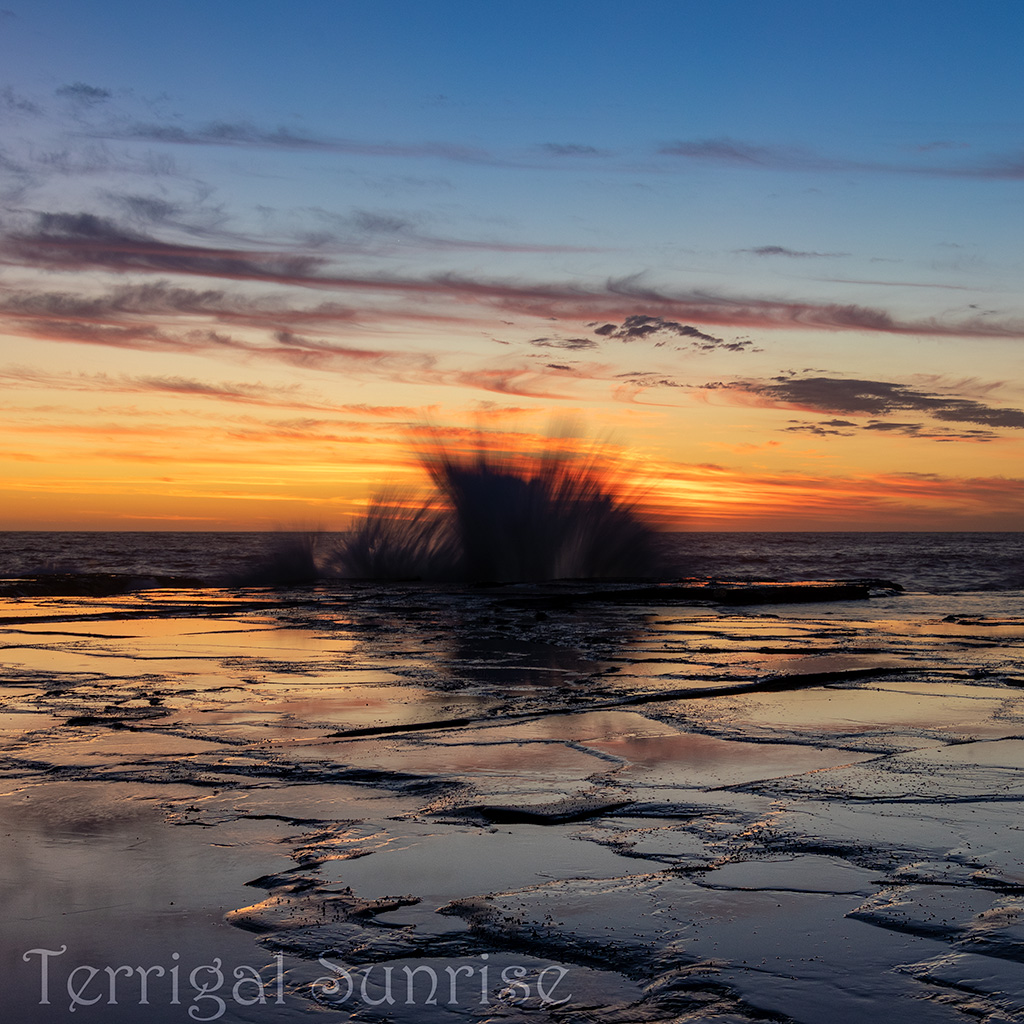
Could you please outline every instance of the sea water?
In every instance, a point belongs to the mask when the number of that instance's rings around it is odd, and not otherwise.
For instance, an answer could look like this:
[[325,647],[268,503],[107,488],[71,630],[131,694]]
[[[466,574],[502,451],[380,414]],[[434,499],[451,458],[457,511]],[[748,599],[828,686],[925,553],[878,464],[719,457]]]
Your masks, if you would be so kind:
[[[672,576],[741,581],[768,580],[782,581],[881,578],[898,583],[908,592],[941,594],[1024,590],[1024,532],[985,533],[981,532],[690,532],[664,535]],[[280,534],[261,532],[68,532],[16,531],[0,533],[0,580],[50,574],[114,573],[167,577],[215,585],[238,575],[280,541]],[[317,538],[320,549],[327,552],[341,535],[326,533]]]

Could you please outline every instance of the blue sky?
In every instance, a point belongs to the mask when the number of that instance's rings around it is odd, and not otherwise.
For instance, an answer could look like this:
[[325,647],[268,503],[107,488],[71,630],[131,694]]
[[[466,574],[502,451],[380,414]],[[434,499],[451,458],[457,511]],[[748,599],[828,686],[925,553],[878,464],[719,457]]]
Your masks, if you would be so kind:
[[1024,402],[1021,188],[1024,166],[1020,3],[445,3],[139,4],[33,0],[0,11],[0,377],[4,389],[8,525],[263,526],[290,516],[345,524],[384,472],[413,475],[402,440],[426,420],[456,432],[485,420],[525,446],[556,416],[611,432],[696,526],[819,528],[870,524],[900,528],[1019,528],[1024,499],[1018,474]]

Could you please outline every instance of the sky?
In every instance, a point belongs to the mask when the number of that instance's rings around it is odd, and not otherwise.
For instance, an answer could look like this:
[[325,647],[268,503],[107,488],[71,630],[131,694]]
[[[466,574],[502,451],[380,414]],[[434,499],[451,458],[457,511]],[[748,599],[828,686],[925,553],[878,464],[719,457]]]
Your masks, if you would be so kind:
[[456,449],[488,441],[514,451],[603,445],[665,526],[699,530],[1024,530],[1024,63],[1024,6],[1018,0],[803,2],[653,0],[494,4],[456,0],[129,3],[124,0],[0,0],[0,529],[345,529],[378,491],[423,486],[417,454],[426,436]]

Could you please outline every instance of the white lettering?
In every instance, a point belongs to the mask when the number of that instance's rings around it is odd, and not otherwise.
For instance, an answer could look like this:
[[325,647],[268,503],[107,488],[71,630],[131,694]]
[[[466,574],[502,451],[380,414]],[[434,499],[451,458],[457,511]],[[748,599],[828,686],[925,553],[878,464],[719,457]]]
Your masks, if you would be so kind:
[[[354,986],[353,979],[346,969],[330,962],[323,957],[319,957],[318,962],[325,968],[336,974],[335,978],[322,977],[313,982],[312,988],[314,997],[318,996],[317,989],[330,1002],[344,1002],[351,996]],[[338,998],[340,991],[340,981],[341,977],[347,982],[347,989],[344,995]]]
[[407,965],[403,967],[407,981],[407,991],[406,1006],[415,1004],[414,995],[414,976],[422,971],[426,972],[431,980],[430,994],[425,1001],[425,1005],[437,1005],[436,994],[438,980],[435,971],[428,965],[420,965],[411,970]]
[[372,968],[372,966],[362,975],[360,992],[362,1000],[369,1005],[374,1006],[378,1006],[386,1002],[389,1005],[393,1005],[394,1001],[391,985],[393,968],[386,965],[383,969],[385,976],[384,995],[379,999],[372,999],[367,992],[367,984]]
[[[71,971],[68,977],[66,988],[71,1001],[69,1011],[74,1012],[78,1005],[91,1005],[99,1001],[101,994],[92,999],[82,999],[82,993],[88,985],[99,973],[98,969],[84,964]],[[79,988],[75,989],[73,980],[80,971],[89,972],[86,980]]]
[[25,963],[29,962],[29,957],[36,954],[40,955],[41,973],[41,990],[40,1005],[48,1005],[48,961],[50,957],[63,955],[67,950],[67,946],[63,945],[59,950],[53,950],[37,948],[24,952],[21,957]]
[[[501,975],[502,980],[507,986],[501,993],[502,997],[512,1002],[525,1001],[530,997],[530,986],[524,982],[511,980],[515,978],[521,979],[528,974],[527,969],[519,965],[512,965],[502,970]],[[517,994],[517,990],[521,990],[522,994]]]
[[109,981],[109,992],[108,1005],[117,1005],[116,992],[116,978],[119,973],[124,972],[128,978],[134,973],[131,966],[123,965],[116,968],[108,966],[104,968],[108,975]]
[[[547,1004],[555,1002],[565,1003],[572,998],[571,994],[557,999],[552,994],[554,990],[569,972],[568,968],[558,965],[550,965],[540,972],[537,981],[537,991],[542,1003]],[[549,990],[545,991],[543,986],[545,975],[552,971],[558,972],[558,976]]]
[[[262,976],[251,966],[242,965],[234,969],[233,976],[237,979],[232,989],[232,997],[237,1004],[245,1006],[251,1006],[258,1003],[262,1006],[266,1002]],[[255,995],[249,999],[242,998],[241,987],[246,984],[255,985]]]
[[136,971],[139,975],[141,979],[140,986],[140,1005],[148,1005],[148,975],[153,972],[157,972],[156,977],[164,977],[165,971],[162,966],[157,965],[149,968],[144,968],[140,966],[136,967]]
[[[211,965],[202,965],[193,969],[189,976],[190,984],[196,993],[192,1000],[193,1005],[188,1008],[189,1016],[198,1021],[207,1021],[219,1019],[225,1011],[226,1005],[222,998],[213,994],[219,990],[224,983],[224,975],[220,969],[222,962],[220,958],[215,957]],[[203,1000],[212,1000],[215,1012],[210,1016],[203,1017],[199,1015],[201,1011],[198,1005]],[[197,979],[198,975],[204,971],[208,972],[214,977],[213,985],[201,985]]]
[[455,969],[448,965],[445,969],[450,978],[448,1004],[451,1005],[457,1002],[456,990],[457,988],[457,976],[465,971],[467,976],[471,978],[474,972],[474,968],[469,965],[463,965]]

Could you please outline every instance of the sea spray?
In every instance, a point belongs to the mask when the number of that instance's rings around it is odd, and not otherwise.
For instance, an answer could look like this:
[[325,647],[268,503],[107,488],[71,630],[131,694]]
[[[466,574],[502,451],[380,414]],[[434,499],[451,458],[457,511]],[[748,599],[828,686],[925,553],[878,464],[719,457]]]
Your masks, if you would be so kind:
[[433,486],[433,493],[420,502],[394,495],[380,495],[338,548],[330,564],[340,577],[476,582],[511,582],[571,578],[645,577],[652,575],[656,560],[655,533],[641,513],[639,501],[629,496],[622,469],[596,444],[582,451],[549,438],[545,447],[529,454],[498,447],[493,436],[480,436],[468,450],[453,450],[434,438],[417,452]]

